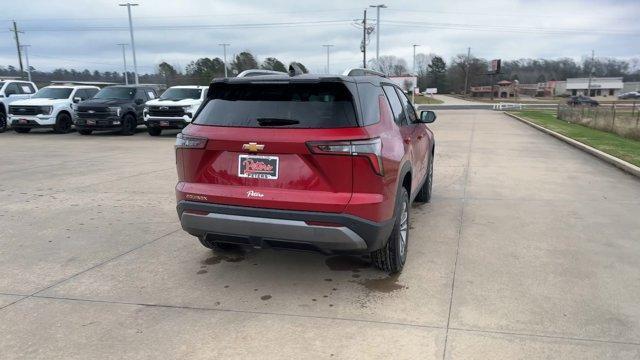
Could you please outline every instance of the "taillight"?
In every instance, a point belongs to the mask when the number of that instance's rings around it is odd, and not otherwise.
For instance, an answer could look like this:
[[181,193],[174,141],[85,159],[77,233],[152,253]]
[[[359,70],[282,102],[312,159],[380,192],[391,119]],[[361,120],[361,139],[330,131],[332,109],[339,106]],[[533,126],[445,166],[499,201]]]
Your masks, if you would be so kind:
[[197,137],[183,134],[184,133],[179,133],[176,138],[175,148],[201,149],[205,148],[207,142],[206,138]]
[[365,157],[369,159],[375,173],[379,175],[383,175],[382,154],[382,143],[379,137],[365,140],[347,141],[313,142],[308,142],[307,145],[312,153],[319,154],[345,155]]

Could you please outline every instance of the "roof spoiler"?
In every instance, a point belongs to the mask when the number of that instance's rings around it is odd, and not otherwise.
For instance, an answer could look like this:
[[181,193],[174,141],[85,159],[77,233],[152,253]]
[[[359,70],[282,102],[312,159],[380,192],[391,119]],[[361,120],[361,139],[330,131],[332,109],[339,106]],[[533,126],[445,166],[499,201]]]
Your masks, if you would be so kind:
[[349,68],[344,71],[342,75],[345,76],[379,76],[384,78],[388,78],[387,77],[384,73],[364,68]]
[[248,69],[250,70],[245,70],[238,74],[237,77],[249,77],[265,75],[286,75],[286,73],[284,72],[270,70],[260,69]]

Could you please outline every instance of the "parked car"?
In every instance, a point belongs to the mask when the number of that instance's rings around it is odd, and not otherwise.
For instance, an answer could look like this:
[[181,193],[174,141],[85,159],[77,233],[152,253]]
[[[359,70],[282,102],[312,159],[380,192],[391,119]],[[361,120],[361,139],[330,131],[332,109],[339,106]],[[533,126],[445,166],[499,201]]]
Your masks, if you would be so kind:
[[579,95],[577,96],[572,96],[567,100],[567,104],[571,106],[590,106],[594,107],[599,106],[599,102],[588,97],[583,95]]
[[27,99],[37,92],[37,86],[32,82],[10,79],[0,79],[0,133],[6,131],[9,127],[10,123],[8,119],[8,106],[12,103],[19,100]]
[[223,249],[239,244],[255,246],[319,251],[325,253],[370,253],[376,267],[388,272],[399,272],[405,264],[409,239],[409,221],[412,201],[429,202],[432,193],[434,137],[426,124],[436,120],[433,111],[423,111],[419,116],[402,90],[390,80],[367,71],[361,76],[324,76],[296,73],[292,75],[273,75],[213,80],[204,103],[193,123],[181,131],[176,140],[178,183],[176,187],[178,213],[183,229],[197,237],[204,246],[211,249]]
[[163,129],[182,129],[192,121],[193,117],[205,98],[207,93],[208,87],[200,86],[175,86],[167,89],[158,99],[148,101],[144,109],[144,120],[149,134],[153,136],[159,136]]
[[640,99],[640,92],[634,91],[633,92],[629,92],[621,94],[618,97],[618,99],[624,100],[625,99]]
[[94,86],[48,86],[41,89],[29,99],[21,100],[13,102],[9,107],[9,121],[16,132],[21,133],[26,133],[30,131],[34,128],[53,128],[54,132],[59,133],[67,133],[72,130],[73,120],[73,113],[72,105],[81,101],[89,99],[95,95],[100,89]]
[[103,88],[92,99],[80,102],[76,107],[76,115],[75,126],[81,135],[90,135],[93,131],[104,130],[119,130],[122,135],[133,135],[139,125],[144,124],[143,115],[144,103],[157,97],[155,89],[151,86],[137,85],[118,85]]

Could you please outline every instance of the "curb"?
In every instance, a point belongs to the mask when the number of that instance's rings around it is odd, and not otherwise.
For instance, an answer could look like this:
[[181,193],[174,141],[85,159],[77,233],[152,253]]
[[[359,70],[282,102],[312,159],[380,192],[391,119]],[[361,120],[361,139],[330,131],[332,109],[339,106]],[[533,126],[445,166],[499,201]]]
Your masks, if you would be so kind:
[[504,111],[505,114],[526,124],[552,136],[596,157],[630,174],[640,178],[640,167],[639,167],[620,159],[594,148],[578,141],[558,133],[536,124],[518,116]]

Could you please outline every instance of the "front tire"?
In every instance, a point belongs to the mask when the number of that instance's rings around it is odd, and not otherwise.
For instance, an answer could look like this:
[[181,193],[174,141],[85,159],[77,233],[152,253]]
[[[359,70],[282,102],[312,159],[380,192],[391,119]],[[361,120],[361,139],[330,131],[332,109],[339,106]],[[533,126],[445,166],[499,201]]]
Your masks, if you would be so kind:
[[54,133],[61,134],[69,133],[71,131],[72,121],[71,116],[68,114],[64,113],[60,113],[57,117],[56,122],[53,128],[54,132]]
[[31,131],[31,128],[14,128],[15,132],[20,133],[27,133]]
[[398,196],[400,197],[394,226],[387,242],[384,247],[371,253],[371,256],[374,266],[381,270],[391,274],[400,272],[403,268],[406,261],[406,257],[408,248],[409,232],[409,214],[410,208],[409,197],[406,189],[402,187]]
[[429,160],[426,178],[424,183],[416,196],[415,201],[429,203],[432,195],[433,174],[433,170],[434,154],[432,153]]
[[147,131],[150,136],[157,136],[161,135],[162,129],[160,128],[153,127],[149,127],[148,126]]
[[135,134],[135,130],[137,129],[137,123],[136,119],[133,115],[129,114],[126,114],[123,119],[122,122],[123,122],[122,127],[121,134],[129,136]]
[[7,124],[7,117],[5,113],[4,112],[0,112],[0,133],[2,133],[6,131],[8,127]]

